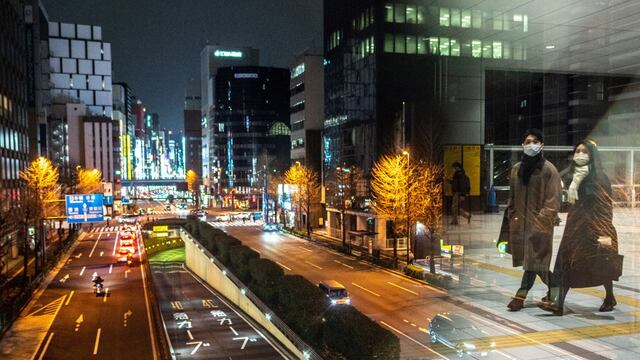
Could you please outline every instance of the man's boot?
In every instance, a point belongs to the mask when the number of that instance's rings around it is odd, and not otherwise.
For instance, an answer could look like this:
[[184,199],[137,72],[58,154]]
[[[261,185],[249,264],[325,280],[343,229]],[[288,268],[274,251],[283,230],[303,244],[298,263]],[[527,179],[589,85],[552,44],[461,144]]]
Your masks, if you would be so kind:
[[556,287],[552,287],[548,293],[549,301],[544,301],[538,304],[538,307],[545,311],[551,312],[554,316],[563,316],[563,302],[561,299],[560,288]]

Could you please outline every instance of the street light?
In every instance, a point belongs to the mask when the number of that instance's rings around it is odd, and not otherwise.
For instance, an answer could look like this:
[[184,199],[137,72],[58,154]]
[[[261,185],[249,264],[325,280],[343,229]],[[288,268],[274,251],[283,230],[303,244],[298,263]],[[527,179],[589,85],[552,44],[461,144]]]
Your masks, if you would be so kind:
[[[406,187],[406,205],[407,227],[407,240],[406,247],[407,251],[406,258],[407,265],[411,264],[410,263],[410,253],[411,233],[410,210],[410,184],[408,183]],[[407,150],[403,150],[402,154],[407,157],[407,177],[410,183],[411,179],[410,156],[410,154]]]

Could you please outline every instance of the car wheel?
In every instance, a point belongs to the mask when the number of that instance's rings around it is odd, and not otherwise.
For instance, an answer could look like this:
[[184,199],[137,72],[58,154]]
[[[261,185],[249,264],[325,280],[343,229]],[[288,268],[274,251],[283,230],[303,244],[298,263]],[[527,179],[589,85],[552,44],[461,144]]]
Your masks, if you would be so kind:
[[433,344],[437,343],[437,337],[435,333],[433,332],[432,332],[428,335],[430,335],[430,339]]
[[464,356],[464,348],[462,344],[457,344],[455,347],[456,352],[458,357],[461,358]]

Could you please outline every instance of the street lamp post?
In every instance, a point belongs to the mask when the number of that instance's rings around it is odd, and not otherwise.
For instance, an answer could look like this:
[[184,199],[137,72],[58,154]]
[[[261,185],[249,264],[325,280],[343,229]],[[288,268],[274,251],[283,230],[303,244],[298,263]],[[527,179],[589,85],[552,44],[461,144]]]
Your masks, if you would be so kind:
[[410,158],[410,154],[406,149],[401,153],[407,157],[407,176],[408,182],[406,188],[406,207],[407,227],[406,260],[408,266],[410,262],[410,251],[411,237],[410,202],[410,189],[411,175]]
[[337,171],[337,176],[339,181],[337,185],[338,189],[340,192],[340,197],[341,205],[340,209],[341,215],[341,233],[343,249],[346,251],[346,236],[345,215],[346,211],[345,194],[344,176],[346,171],[343,167],[338,166],[336,169]]

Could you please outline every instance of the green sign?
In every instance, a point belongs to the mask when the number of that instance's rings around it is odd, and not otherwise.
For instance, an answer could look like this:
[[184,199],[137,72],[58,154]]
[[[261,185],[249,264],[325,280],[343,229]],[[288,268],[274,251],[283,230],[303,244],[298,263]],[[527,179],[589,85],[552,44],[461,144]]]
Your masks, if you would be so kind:
[[222,50],[215,50],[214,52],[214,56],[217,57],[223,57],[242,58],[244,54],[240,51]]

